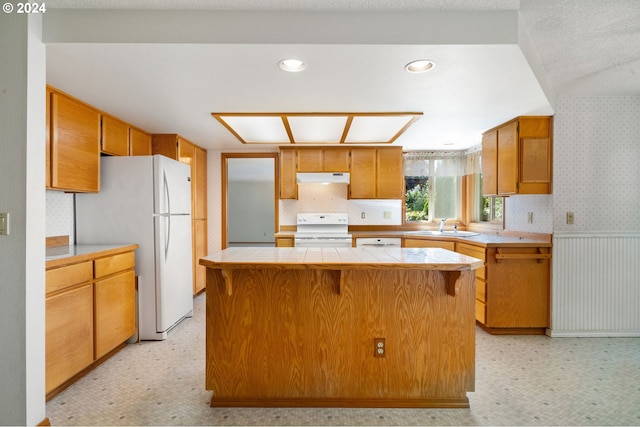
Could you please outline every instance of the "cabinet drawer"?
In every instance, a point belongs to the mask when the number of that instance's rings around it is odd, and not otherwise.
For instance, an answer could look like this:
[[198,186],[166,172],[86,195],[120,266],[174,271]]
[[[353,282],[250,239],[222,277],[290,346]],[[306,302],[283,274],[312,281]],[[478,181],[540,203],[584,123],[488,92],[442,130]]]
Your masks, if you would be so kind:
[[91,280],[93,276],[92,261],[86,261],[80,263],[62,267],[51,269],[46,271],[46,294],[53,292],[78,284]]
[[135,257],[134,252],[127,252],[115,255],[94,260],[95,278],[103,277],[117,272],[133,268],[135,264]]
[[474,246],[462,243],[456,243],[456,252],[469,256],[480,259],[485,263],[485,266],[476,269],[476,277],[485,280],[486,278],[486,254],[485,249]]
[[476,278],[476,299],[482,302],[486,303],[486,282],[480,278]]
[[483,302],[476,300],[476,320],[484,324],[486,324],[486,306]]
[[486,252],[484,248],[479,247],[463,243],[457,243],[456,247],[456,251],[462,254],[474,257],[480,259],[484,262],[486,262]]
[[455,246],[454,242],[447,241],[443,241],[424,239],[418,239],[404,238],[403,243],[404,247],[409,248],[441,248],[449,250],[454,251]]
[[292,237],[277,237],[276,240],[276,247],[294,247],[294,238]]

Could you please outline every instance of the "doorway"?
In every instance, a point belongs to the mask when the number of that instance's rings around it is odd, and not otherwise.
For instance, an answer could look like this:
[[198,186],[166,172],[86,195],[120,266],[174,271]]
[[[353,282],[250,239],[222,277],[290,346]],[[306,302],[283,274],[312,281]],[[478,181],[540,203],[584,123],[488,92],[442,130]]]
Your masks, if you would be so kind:
[[238,246],[260,246],[275,247],[275,234],[278,229],[277,163],[278,153],[223,153],[221,158],[222,180],[222,248]]

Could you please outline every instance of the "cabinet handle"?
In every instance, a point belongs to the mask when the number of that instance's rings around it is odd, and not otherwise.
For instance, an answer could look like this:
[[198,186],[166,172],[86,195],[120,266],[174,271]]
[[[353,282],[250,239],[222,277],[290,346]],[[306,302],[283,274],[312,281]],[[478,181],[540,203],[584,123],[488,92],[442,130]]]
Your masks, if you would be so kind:
[[516,254],[508,253],[510,254],[496,252],[495,257],[496,261],[499,262],[502,260],[514,260],[535,259],[540,263],[547,259],[551,259],[552,256],[551,253],[543,253],[538,249],[539,253],[535,254],[534,253],[530,254],[525,253],[523,254]]

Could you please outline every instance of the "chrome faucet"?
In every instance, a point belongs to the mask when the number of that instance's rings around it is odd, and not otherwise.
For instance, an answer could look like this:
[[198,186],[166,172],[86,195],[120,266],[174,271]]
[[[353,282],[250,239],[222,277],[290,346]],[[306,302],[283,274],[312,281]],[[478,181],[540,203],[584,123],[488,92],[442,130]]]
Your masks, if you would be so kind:
[[448,218],[442,218],[440,224],[439,228],[439,232],[441,232],[441,234],[444,230],[445,223],[447,219]]

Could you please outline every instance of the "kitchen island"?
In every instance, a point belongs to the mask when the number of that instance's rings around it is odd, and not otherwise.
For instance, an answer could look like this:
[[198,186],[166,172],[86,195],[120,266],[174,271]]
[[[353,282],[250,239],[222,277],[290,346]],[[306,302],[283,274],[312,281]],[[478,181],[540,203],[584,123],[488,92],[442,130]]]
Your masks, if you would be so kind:
[[228,248],[199,260],[207,269],[206,308],[206,388],[213,391],[211,406],[273,406],[384,407],[469,407],[467,392],[475,390],[475,269],[483,264],[478,259],[438,248],[245,248]]

